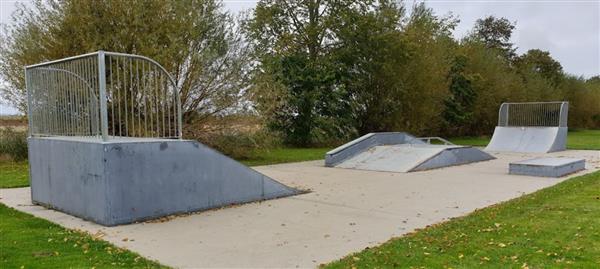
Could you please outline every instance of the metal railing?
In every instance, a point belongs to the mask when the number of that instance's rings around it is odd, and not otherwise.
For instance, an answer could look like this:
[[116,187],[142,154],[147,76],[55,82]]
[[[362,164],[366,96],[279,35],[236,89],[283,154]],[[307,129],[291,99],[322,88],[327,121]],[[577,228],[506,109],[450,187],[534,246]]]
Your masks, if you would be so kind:
[[498,126],[511,127],[567,127],[568,111],[568,102],[561,101],[557,102],[537,102],[515,103],[504,103],[500,106]]
[[182,130],[181,107],[178,88],[175,81],[163,67],[155,61],[143,56],[111,52],[100,51],[92,53],[29,66],[25,67],[29,122],[29,128],[31,136],[72,136],[95,137],[107,141],[112,137],[136,137],[181,138]]
[[433,144],[450,145],[455,145],[455,144],[443,138],[439,137],[417,137],[412,139],[408,142],[412,144],[413,141],[419,141],[423,142],[427,144],[432,144],[432,141],[436,141],[438,142]]

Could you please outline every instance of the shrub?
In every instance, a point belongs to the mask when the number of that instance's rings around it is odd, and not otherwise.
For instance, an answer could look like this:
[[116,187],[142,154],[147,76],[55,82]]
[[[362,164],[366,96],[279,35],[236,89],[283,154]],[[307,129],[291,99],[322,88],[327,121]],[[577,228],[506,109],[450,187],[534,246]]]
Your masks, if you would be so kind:
[[26,160],[28,156],[27,139],[27,132],[23,131],[16,131],[9,127],[7,128],[0,128],[0,155],[6,155],[15,161],[21,161]]

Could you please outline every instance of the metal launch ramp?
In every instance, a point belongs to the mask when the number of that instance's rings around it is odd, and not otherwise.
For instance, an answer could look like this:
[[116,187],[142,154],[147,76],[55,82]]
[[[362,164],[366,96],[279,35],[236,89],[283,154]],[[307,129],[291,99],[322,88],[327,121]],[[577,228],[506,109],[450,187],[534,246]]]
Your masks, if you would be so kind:
[[504,103],[500,106],[499,113],[499,121],[492,138],[485,150],[490,151],[521,152],[528,153],[545,153],[565,150],[568,130],[567,124],[568,114],[568,102],[536,102],[532,103]]
[[[435,137],[418,138],[404,132],[390,132],[388,133],[371,133],[357,139],[339,147],[327,153],[325,165],[331,167],[364,170],[396,172],[410,172],[427,170],[494,159],[491,155],[473,147],[455,145],[441,138]],[[442,144],[431,144],[432,141],[441,141]]]
[[32,202],[107,226],[137,222],[169,215],[196,211],[299,194],[300,190],[286,186],[196,141],[182,139],[182,110],[179,96],[180,88],[168,72],[157,62],[144,56],[111,52],[100,51],[25,67],[28,108],[29,137],[28,142]]

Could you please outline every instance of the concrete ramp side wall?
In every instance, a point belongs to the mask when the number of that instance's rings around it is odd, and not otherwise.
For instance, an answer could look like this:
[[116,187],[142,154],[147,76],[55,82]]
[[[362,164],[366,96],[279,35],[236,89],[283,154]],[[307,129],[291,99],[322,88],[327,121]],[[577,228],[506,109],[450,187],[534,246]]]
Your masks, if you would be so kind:
[[456,147],[452,148],[448,148],[442,151],[438,154],[427,160],[421,163],[409,171],[420,171],[434,169],[444,167],[451,165],[458,165],[490,160],[495,159],[492,155],[475,148],[469,147]]
[[102,154],[103,144],[55,140],[51,140],[40,138],[28,138],[30,181],[33,203],[49,207],[99,223],[107,223],[109,218],[108,207],[106,202],[106,180],[104,170],[104,163]]
[[108,170],[107,176],[110,181],[108,195],[111,202],[111,217],[115,223],[126,223],[133,219],[151,218],[174,213],[194,211],[259,200],[263,200],[296,194],[297,191],[271,179],[195,141],[171,141],[173,142],[112,144],[107,145],[106,156]]
[[566,150],[567,140],[568,131],[568,127],[559,127],[557,133],[556,138],[549,152],[563,151]]
[[135,222],[177,213],[182,213],[298,194],[298,190],[286,186],[196,141],[175,140],[115,142],[96,142],[68,141],[52,138],[30,138],[29,142],[31,153],[32,194],[35,202],[108,226]]
[[380,145],[401,144],[414,137],[403,132],[385,132],[383,133],[370,133],[347,143],[332,150],[326,153],[325,160],[325,166],[332,167],[372,147]]
[[486,148],[487,151],[501,151],[514,152],[537,153],[544,153],[563,150],[566,148],[566,141],[567,127],[499,127],[501,126],[495,128],[493,136],[490,142]]

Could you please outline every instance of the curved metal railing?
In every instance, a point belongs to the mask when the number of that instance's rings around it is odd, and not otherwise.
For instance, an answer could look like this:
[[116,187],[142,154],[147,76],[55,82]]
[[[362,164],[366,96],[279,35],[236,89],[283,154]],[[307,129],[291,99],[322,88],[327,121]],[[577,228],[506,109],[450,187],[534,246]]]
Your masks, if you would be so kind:
[[101,137],[105,142],[112,137],[136,137],[181,138],[182,125],[179,92],[176,82],[162,66],[152,59],[142,56],[122,53],[98,51],[93,53],[32,65],[25,68],[28,99],[30,134],[34,136],[70,136]]
[[567,127],[568,111],[568,107],[569,103],[565,101],[558,101],[556,102],[535,102],[513,103],[504,103],[500,106],[499,115],[498,126],[509,127]]

